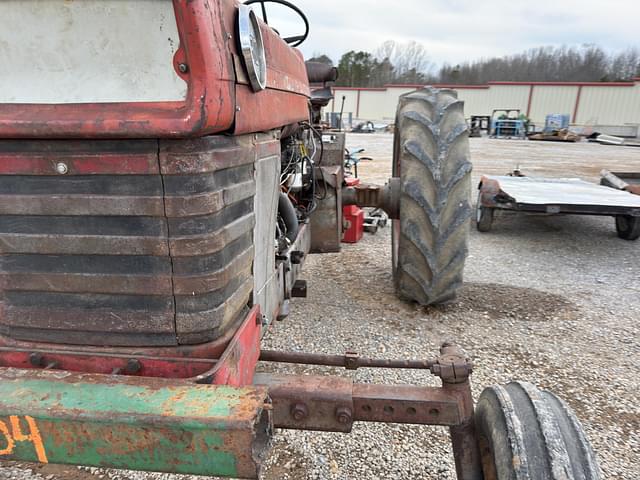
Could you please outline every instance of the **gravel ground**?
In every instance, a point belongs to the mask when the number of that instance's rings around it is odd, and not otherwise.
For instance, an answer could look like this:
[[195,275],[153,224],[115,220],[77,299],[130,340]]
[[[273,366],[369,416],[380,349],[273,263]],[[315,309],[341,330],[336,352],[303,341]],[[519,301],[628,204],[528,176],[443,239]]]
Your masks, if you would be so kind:
[[[351,349],[364,355],[394,358],[432,358],[442,341],[454,339],[463,346],[477,365],[472,378],[476,397],[484,386],[516,379],[529,381],[560,395],[574,408],[596,450],[605,479],[636,480],[640,477],[640,408],[637,399],[640,388],[637,366],[640,356],[637,322],[640,316],[639,242],[625,242],[616,238],[612,219],[595,217],[542,217],[505,215],[497,218],[493,233],[481,234],[472,229],[466,283],[456,304],[438,308],[423,308],[402,303],[394,297],[390,268],[389,228],[354,245],[347,245],[341,254],[310,257],[305,270],[310,288],[309,298],[293,303],[291,316],[266,337],[265,347],[340,354]],[[447,431],[440,428],[370,425],[356,425],[351,435],[279,431],[265,470],[264,479],[455,479]],[[585,144],[570,145],[471,139],[475,173],[505,173],[518,165],[527,173],[574,176],[593,181],[602,167],[612,170],[640,170],[640,150]],[[184,480],[189,477],[55,467],[0,464],[0,478],[79,480],[110,478],[114,480]],[[351,146],[364,146],[376,160],[359,168],[365,180],[382,181],[389,175],[392,135],[349,136]],[[281,367],[278,372],[346,374],[361,382],[404,383],[435,386],[436,381],[424,372],[370,371],[347,372],[318,368]]]

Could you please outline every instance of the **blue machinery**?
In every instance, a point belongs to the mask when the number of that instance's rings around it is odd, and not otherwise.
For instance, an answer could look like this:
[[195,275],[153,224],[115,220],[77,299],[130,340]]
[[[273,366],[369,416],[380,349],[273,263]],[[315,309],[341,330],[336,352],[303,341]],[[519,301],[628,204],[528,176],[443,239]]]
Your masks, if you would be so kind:
[[[520,117],[520,110],[516,109],[502,109],[500,110],[494,110],[491,119],[491,132],[490,136],[493,138],[502,138],[509,139],[516,138],[525,139],[527,134],[527,122]],[[498,118],[496,118],[496,114],[500,112],[504,113]],[[515,116],[511,114],[515,112]]]

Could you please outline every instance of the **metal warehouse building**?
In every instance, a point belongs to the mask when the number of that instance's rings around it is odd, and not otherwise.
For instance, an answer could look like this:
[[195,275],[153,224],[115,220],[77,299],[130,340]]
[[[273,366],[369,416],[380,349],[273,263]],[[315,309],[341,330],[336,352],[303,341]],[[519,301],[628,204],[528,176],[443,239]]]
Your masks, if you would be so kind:
[[[546,114],[570,114],[572,125],[593,127],[600,126],[609,126],[609,133],[631,136],[637,136],[640,123],[640,77],[631,82],[602,83],[548,82],[491,82],[485,85],[435,85],[441,88],[451,88],[456,90],[460,99],[465,101],[465,113],[467,117],[474,115],[490,115],[494,109],[519,109],[530,117],[535,124],[543,126]],[[354,119],[377,121],[393,121],[399,96],[423,86],[413,85],[389,85],[383,88],[355,88],[335,87],[335,99],[331,107],[333,112],[340,112],[342,99],[345,96],[344,112],[353,114]]]

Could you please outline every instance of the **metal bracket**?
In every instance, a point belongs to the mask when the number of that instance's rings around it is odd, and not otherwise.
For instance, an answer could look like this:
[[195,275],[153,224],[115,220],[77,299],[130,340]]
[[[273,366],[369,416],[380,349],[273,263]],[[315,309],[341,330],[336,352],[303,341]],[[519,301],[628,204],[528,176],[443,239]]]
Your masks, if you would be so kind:
[[255,374],[255,384],[261,386],[267,386],[273,407],[274,426],[278,428],[304,430],[340,432],[350,433],[353,423],[353,385],[351,380],[337,377]]
[[444,343],[440,350],[441,354],[431,368],[431,372],[435,375],[441,378],[444,384],[459,384],[467,382],[473,370],[473,364],[466,356],[463,350],[456,345],[449,343]]
[[278,428],[349,433],[354,421],[385,423],[397,423],[427,425],[456,426],[461,425],[462,413],[462,406],[458,395],[441,388],[400,385],[386,385],[354,384],[351,380],[338,377],[280,375],[269,374],[256,374],[256,384],[267,387],[273,403],[273,412],[274,426]]

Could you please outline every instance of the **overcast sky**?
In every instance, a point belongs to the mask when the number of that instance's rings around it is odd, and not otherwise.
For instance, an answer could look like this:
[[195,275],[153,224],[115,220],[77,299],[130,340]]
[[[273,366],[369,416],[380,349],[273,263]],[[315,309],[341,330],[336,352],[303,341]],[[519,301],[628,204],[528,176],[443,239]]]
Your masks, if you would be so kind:
[[[546,45],[577,45],[595,43],[610,51],[623,50],[630,46],[640,46],[640,0],[612,0],[604,1],[582,0],[364,0],[292,0],[310,19],[312,34],[301,48],[307,58],[317,53],[326,53],[336,61],[348,50],[375,50],[379,44],[389,39],[403,42],[414,40],[425,45],[432,61],[439,67],[443,62],[454,64],[483,57],[498,56],[520,52],[529,48]],[[267,4],[270,14],[269,22],[285,36],[300,32],[301,25],[275,5]]]

